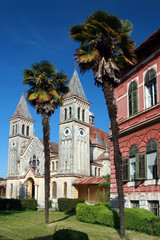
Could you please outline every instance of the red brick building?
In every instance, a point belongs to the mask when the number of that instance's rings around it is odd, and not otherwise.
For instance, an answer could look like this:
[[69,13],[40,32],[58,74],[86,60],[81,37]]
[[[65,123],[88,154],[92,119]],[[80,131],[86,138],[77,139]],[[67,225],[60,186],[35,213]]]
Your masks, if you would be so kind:
[[[160,173],[159,166],[160,156],[159,152],[160,144],[160,28],[138,47],[135,51],[137,58],[137,64],[131,68],[127,70],[122,79],[120,84],[115,89],[115,96],[118,108],[118,112],[119,138],[120,149],[122,154],[123,166],[123,185],[125,197],[125,207],[135,207],[144,208],[152,211],[157,215],[159,215],[160,199],[160,179],[159,181]],[[117,189],[113,159],[113,145],[111,142],[111,204],[113,208],[117,207]]]

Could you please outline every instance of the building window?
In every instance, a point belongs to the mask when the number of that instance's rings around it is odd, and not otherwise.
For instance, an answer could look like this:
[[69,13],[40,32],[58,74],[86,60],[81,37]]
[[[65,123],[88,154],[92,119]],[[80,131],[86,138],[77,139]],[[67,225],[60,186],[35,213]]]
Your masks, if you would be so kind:
[[150,206],[150,211],[152,212],[157,216],[159,216],[159,202],[157,201],[151,201],[149,202]]
[[22,128],[22,133],[24,136],[24,131],[25,127],[23,123]]
[[27,126],[26,131],[26,135],[29,136],[29,126]]
[[56,171],[58,171],[58,161],[56,161]]
[[54,171],[54,162],[52,162],[52,171]]
[[64,182],[64,198],[67,198],[67,184],[68,183]]
[[154,69],[150,69],[149,72],[148,70],[145,76],[145,91],[146,97],[145,95],[146,99],[146,108],[148,108],[156,104],[157,104],[157,76],[156,71]]
[[11,192],[10,195],[12,199],[13,196],[13,184],[11,184]]
[[99,167],[98,172],[98,176],[100,176],[100,173],[101,169]]
[[122,180],[125,181],[129,181],[129,158],[123,158],[122,160],[123,162],[122,163],[123,169],[122,174],[123,172],[122,176]]
[[139,153],[139,149],[137,145],[133,145],[133,147],[132,145],[129,151],[129,161],[130,167],[129,165],[130,171],[130,181],[132,181],[136,179],[136,154],[137,154]]
[[15,126],[15,133],[17,133],[17,123]]
[[67,120],[67,109],[65,107],[64,112],[65,112],[64,116],[64,120]]
[[85,121],[85,110],[83,108],[82,113],[82,121]]
[[128,91],[129,107],[129,116],[130,116],[138,112],[138,85],[136,81],[134,81],[130,83]]
[[158,172],[157,163],[158,153],[157,155],[158,148],[158,144],[156,140],[152,139],[147,143],[146,147],[147,163],[146,162],[147,168],[147,179],[157,179]]
[[71,119],[72,115],[72,109],[73,108],[69,107],[69,119]]
[[139,201],[131,201],[132,208],[139,208]]
[[97,167],[95,167],[95,176],[97,176]]
[[35,155],[33,155],[32,159],[31,157],[29,163],[29,167],[34,169],[35,171],[37,168],[38,165],[39,167],[40,162],[38,157]]
[[52,196],[53,198],[57,198],[57,184],[54,180],[54,182],[52,182]]
[[137,164],[136,168],[137,172],[136,170],[136,179],[146,179],[146,154],[137,154],[136,159],[136,166]]
[[78,116],[77,116],[79,120],[80,118],[80,108],[78,106]]
[[12,131],[12,135],[14,135],[14,126],[13,124]]

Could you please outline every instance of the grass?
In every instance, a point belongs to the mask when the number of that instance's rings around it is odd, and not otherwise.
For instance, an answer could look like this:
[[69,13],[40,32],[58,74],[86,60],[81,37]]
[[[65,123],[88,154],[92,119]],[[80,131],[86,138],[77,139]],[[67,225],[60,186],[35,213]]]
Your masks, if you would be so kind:
[[[20,212],[4,211],[0,211],[0,239],[7,240],[31,240],[35,239],[40,240],[49,240],[53,239],[53,234],[56,230],[64,228],[71,229],[84,232],[89,235],[89,240],[120,240],[119,233],[115,229],[107,227],[102,225],[85,223],[77,220],[75,215],[67,215],[63,213],[59,212],[50,212],[50,223],[47,225],[45,225],[44,220],[44,211],[26,211]],[[153,240],[160,239],[159,237],[150,236],[145,234],[126,230],[126,240]]]

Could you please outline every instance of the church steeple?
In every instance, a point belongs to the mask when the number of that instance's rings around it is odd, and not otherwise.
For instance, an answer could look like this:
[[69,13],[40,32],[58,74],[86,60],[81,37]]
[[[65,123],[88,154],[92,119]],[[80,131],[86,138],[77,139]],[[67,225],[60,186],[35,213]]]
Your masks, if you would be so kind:
[[21,98],[13,115],[13,117],[23,117],[28,119],[32,119],[31,115],[26,102],[24,94],[22,94]]
[[84,91],[79,78],[76,70],[75,70],[69,84],[70,91],[65,96],[63,105],[60,109],[60,121],[59,126],[60,124],[59,133],[59,165],[58,170],[59,174],[68,174],[75,175],[86,176],[90,175],[90,161],[89,138],[89,110],[91,103],[87,101]]
[[8,177],[13,176],[17,176],[19,173],[20,163],[20,159],[19,157],[24,147],[27,143],[29,139],[33,136],[33,125],[35,121],[32,118],[26,102],[24,94],[22,94],[21,98],[13,115],[14,116],[9,119],[10,124],[9,143],[8,163]]
[[76,96],[86,101],[87,101],[87,99],[85,95],[84,91],[79,78],[77,73],[76,69],[75,69],[72,77],[70,81],[69,86],[70,91],[64,96],[65,99],[71,97]]

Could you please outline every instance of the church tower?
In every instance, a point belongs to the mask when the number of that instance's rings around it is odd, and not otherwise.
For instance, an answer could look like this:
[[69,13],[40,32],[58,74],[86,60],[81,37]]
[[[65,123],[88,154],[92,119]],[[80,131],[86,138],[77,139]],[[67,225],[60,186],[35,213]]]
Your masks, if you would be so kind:
[[22,94],[21,98],[15,111],[12,118],[9,119],[10,124],[9,141],[8,165],[8,177],[11,177],[20,175],[20,155],[26,145],[28,141],[33,135],[33,127],[34,121],[32,118],[27,105],[24,94]]
[[69,86],[70,91],[64,97],[64,101],[63,105],[60,110],[59,146],[59,160],[58,173],[61,174],[77,175],[84,176],[90,176],[90,154],[89,131],[89,110],[91,103],[87,101],[84,91],[79,78],[76,70],[75,70],[71,79]]

